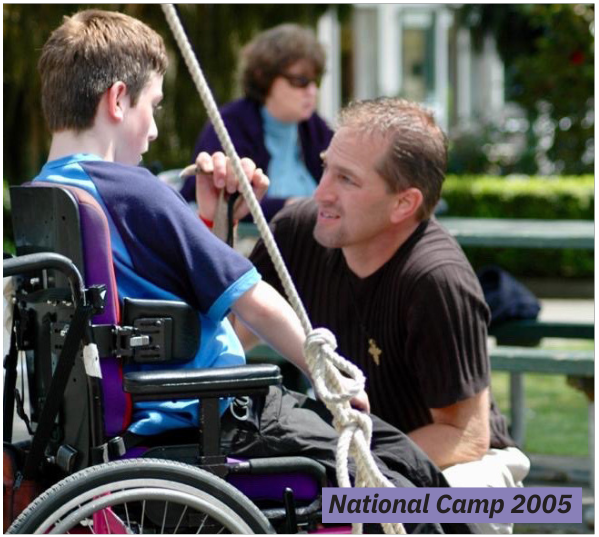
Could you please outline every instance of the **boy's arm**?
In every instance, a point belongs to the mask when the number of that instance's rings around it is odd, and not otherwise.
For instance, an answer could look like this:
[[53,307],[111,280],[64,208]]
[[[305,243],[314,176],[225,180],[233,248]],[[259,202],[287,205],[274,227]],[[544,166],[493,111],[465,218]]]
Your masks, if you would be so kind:
[[233,312],[229,317],[229,319],[243,347],[246,352],[252,349],[260,342],[260,338],[253,333],[249,328],[244,325]]
[[[300,321],[295,312],[285,299],[268,283],[260,281],[235,302],[232,308],[234,314],[233,325],[238,336],[246,349],[251,347],[257,343],[259,338],[263,340],[279,353],[300,369],[313,384],[313,380],[306,362],[303,351],[305,336]],[[353,407],[367,413],[371,412],[367,393],[363,390],[350,401]]]
[[234,327],[245,348],[258,342],[258,338],[263,340],[297,367],[312,381],[311,376],[303,352],[303,347],[305,336],[299,319],[291,307],[277,291],[268,283],[261,281],[241,296],[232,306],[232,310],[235,315]]

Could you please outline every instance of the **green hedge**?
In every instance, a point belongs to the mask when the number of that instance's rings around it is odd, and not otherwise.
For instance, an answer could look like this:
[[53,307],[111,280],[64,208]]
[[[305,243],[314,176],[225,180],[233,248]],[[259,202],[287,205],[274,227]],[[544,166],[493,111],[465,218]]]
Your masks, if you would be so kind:
[[[496,218],[566,219],[594,220],[594,176],[573,177],[483,176],[448,176],[443,188],[443,196],[449,207],[447,216],[462,216]],[[489,249],[468,247],[464,250],[476,269],[488,264],[497,264],[517,276],[542,277],[592,278],[594,273],[594,255],[593,251],[571,250],[528,250],[508,248]]]
[[[447,176],[442,195],[449,207],[448,216],[459,216],[507,218],[569,219],[594,220],[594,178],[590,176],[551,178],[539,177]],[[577,250],[540,250],[469,248],[464,249],[475,269],[492,264],[499,265],[517,276],[542,277],[592,278],[594,273],[594,252]],[[7,184],[4,180],[4,251],[13,251],[7,190]]]

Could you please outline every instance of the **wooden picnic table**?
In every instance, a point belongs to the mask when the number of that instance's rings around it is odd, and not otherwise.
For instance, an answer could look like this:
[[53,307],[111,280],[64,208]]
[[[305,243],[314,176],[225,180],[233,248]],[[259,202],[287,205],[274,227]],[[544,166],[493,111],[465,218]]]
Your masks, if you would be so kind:
[[[501,247],[530,248],[538,249],[553,248],[594,249],[594,221],[567,220],[500,219],[490,218],[455,217],[439,217],[438,220],[462,246],[472,246],[492,248]],[[240,237],[258,237],[258,230],[253,223],[241,222],[239,226],[238,233]]]
[[504,247],[546,249],[553,248],[594,249],[594,221],[567,220],[502,219],[488,218],[452,217],[439,217],[438,221],[452,234],[462,246],[489,247],[487,248]]

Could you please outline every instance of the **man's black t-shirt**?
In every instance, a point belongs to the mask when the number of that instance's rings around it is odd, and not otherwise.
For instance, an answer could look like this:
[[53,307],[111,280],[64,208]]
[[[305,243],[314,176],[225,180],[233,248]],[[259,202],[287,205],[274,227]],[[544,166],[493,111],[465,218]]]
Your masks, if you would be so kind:
[[[489,312],[476,276],[458,244],[435,220],[424,221],[389,261],[373,274],[363,279],[358,277],[348,268],[341,250],[322,247],[313,237],[317,207],[310,201],[295,204],[279,214],[272,223],[273,233],[313,325],[330,329],[337,337],[339,353],[359,366],[365,374],[372,412],[406,433],[433,422],[429,408],[441,408],[473,396],[489,385],[490,367],[487,349],[487,328]],[[280,282],[263,244],[259,241],[250,258],[266,280],[282,292]],[[491,446],[501,448],[514,443],[508,435],[505,419],[492,404],[491,411]]]

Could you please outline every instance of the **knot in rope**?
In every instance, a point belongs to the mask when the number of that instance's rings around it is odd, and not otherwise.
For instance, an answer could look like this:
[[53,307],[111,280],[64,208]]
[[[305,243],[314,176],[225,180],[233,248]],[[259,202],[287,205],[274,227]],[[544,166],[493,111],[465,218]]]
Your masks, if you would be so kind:
[[[335,336],[326,328],[315,328],[307,335],[304,345],[304,351],[308,365],[312,372],[315,390],[319,397],[327,404],[335,404],[347,402],[360,393],[365,388],[365,377],[359,368],[336,353],[337,343]],[[346,376],[339,374],[344,372]]]
[[363,434],[368,444],[370,444],[372,433],[372,421],[368,414],[366,414],[356,409],[350,408],[349,410],[340,413],[335,416],[333,423],[337,429],[343,429],[343,433],[353,438],[359,430]]

